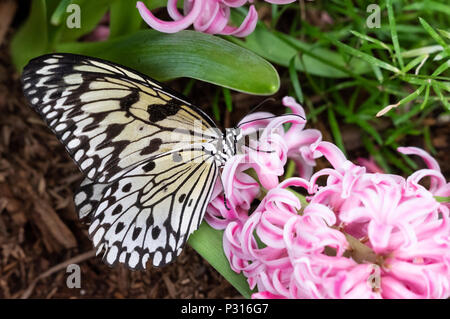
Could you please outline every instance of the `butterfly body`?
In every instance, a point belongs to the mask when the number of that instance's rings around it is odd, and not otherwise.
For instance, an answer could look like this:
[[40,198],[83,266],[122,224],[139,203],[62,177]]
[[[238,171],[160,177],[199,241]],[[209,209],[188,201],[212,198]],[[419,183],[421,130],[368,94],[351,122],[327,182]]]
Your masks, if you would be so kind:
[[32,107],[38,112],[58,138],[86,177],[73,198],[80,218],[90,218],[89,235],[99,253],[103,251],[105,262],[110,265],[123,263],[132,269],[144,269],[150,259],[154,266],[163,266],[173,261],[180,253],[190,234],[197,229],[202,220],[220,169],[230,157],[238,153],[241,137],[240,129],[227,129],[223,134],[205,113],[160,83],[138,72],[104,60],[69,54],[50,54],[33,59],[25,68],[22,77],[24,92]]

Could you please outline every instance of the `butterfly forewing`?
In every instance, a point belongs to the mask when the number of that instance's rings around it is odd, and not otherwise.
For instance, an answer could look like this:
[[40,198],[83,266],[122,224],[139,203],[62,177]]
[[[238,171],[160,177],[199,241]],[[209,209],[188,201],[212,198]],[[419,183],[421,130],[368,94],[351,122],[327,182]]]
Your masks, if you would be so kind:
[[103,251],[105,260],[110,266],[120,262],[133,269],[143,269],[150,258],[154,266],[162,266],[174,260],[180,253],[190,234],[197,229],[202,220],[218,174],[217,160],[215,156],[217,142],[222,135],[214,129],[214,124],[208,116],[159,83],[137,72],[107,61],[69,54],[51,54],[34,59],[25,67],[22,77],[24,91],[33,108],[41,115],[60,140],[86,177],[73,198],[80,218],[90,218],[89,234],[99,252]]
[[40,57],[31,61],[25,68],[22,76],[24,92],[34,108],[38,111],[66,148],[83,173],[92,181],[107,182],[113,175],[146,159],[171,150],[189,147],[193,143],[207,142],[219,137],[210,129],[214,123],[198,109],[167,91],[162,85],[136,72],[105,61],[68,54],[54,54]]

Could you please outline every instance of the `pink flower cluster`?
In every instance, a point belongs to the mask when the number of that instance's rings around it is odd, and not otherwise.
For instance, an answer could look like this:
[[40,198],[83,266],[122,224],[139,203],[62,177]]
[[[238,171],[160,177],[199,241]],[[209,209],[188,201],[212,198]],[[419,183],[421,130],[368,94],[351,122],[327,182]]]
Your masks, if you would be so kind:
[[[207,222],[216,229],[224,229],[223,247],[232,269],[245,275],[251,288],[257,288],[254,298],[450,298],[450,226],[449,205],[436,201],[435,196],[450,197],[450,183],[446,182],[436,161],[423,150],[412,147],[399,148],[398,152],[421,156],[429,168],[416,171],[406,179],[397,175],[367,172],[366,168],[351,163],[334,144],[322,141],[318,130],[304,130],[305,121],[285,116],[267,120],[251,122],[243,126],[245,134],[262,127],[272,134],[262,135],[258,143],[262,148],[270,145],[275,152],[255,155],[257,151],[247,150],[244,155],[237,155],[226,164],[222,176],[229,210],[224,206],[223,191],[218,183],[206,215]],[[292,177],[279,182],[288,157],[295,160],[302,177]],[[311,174],[315,159],[323,155],[332,166]],[[289,96],[282,100],[296,114],[304,116],[304,110]],[[302,205],[292,186],[306,194],[307,205]],[[267,117],[267,113],[255,113],[241,121]],[[426,176],[429,180],[429,188],[419,184]],[[287,131],[282,129],[286,120],[292,123]],[[256,199],[261,200],[256,208],[251,208]],[[253,168],[259,182],[254,177],[248,170]],[[253,162],[246,157],[256,157]],[[276,127],[281,129],[273,133]]]
[[[248,13],[244,20],[239,27],[229,26],[230,12],[230,8],[240,7],[246,4],[248,0],[185,0],[183,4],[184,8],[184,15],[179,12],[177,8],[177,4],[178,0],[168,0],[167,7],[168,14],[174,21],[169,22],[158,19],[149,11],[143,2],[137,2],[137,7],[144,21],[152,28],[165,33],[174,33],[187,28],[192,24],[197,31],[213,34],[232,35],[239,37],[244,37],[252,33],[256,26],[258,15],[254,5],[251,5]],[[288,4],[296,0],[264,0],[276,4]]]

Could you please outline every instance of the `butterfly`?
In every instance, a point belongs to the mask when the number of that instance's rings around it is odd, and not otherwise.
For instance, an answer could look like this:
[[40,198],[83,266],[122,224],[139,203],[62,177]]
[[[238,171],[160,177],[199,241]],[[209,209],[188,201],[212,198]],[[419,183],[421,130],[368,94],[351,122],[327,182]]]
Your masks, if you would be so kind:
[[30,61],[24,69],[21,79],[24,93],[34,110],[40,115],[62,143],[85,177],[74,197],[75,206],[80,219],[88,218],[90,222],[88,233],[99,255],[102,251],[104,261],[111,266],[122,263],[134,270],[145,269],[148,261],[158,267],[171,263],[181,252],[189,236],[198,228],[201,223],[221,168],[231,156],[235,155],[242,136],[239,128],[226,129],[223,134],[207,114],[167,87],[139,72],[111,62],[95,58],[71,54],[59,53],[40,56]]

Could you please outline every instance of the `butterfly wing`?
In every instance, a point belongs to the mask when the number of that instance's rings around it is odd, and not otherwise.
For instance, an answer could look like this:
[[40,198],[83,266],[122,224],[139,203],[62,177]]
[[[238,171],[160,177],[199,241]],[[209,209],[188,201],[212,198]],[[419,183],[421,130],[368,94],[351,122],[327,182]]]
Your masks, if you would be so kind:
[[103,250],[105,262],[112,266],[119,262],[126,264],[130,269],[145,269],[147,261],[151,259],[154,266],[163,266],[173,261],[180,253],[189,236],[201,224],[218,173],[218,169],[212,155],[208,155],[200,148],[177,151],[159,155],[128,170],[108,184],[98,184],[87,182],[75,196],[75,203],[80,207],[80,211],[88,212],[91,219],[89,234],[99,254]]
[[133,269],[144,269],[148,259],[152,259],[154,266],[162,266],[174,260],[180,252],[188,237],[200,225],[219,170],[212,154],[197,145],[211,146],[211,142],[220,140],[220,133],[213,129],[214,124],[207,115],[159,83],[137,72],[103,60],[68,54],[51,54],[34,59],[25,67],[22,77],[24,92],[34,109],[41,115],[63,144],[86,177],[75,195],[75,204],[80,218],[87,217],[91,219],[89,234],[99,252],[103,250],[106,262],[111,265],[121,262]]
[[34,59],[25,67],[22,77],[24,92],[34,109],[41,115],[63,144],[80,169],[90,180],[102,183],[108,182],[114,175],[147,159],[175,149],[189,148],[193,143],[205,143],[219,138],[219,133],[213,129],[214,123],[207,115],[159,83],[133,70],[103,60],[71,54],[49,54]]
[[76,211],[78,212],[78,216],[80,220],[91,216],[92,211],[97,207],[99,202],[103,197],[106,190],[110,187],[111,183],[97,183],[93,181],[86,177],[79,186],[74,195],[74,200]]

